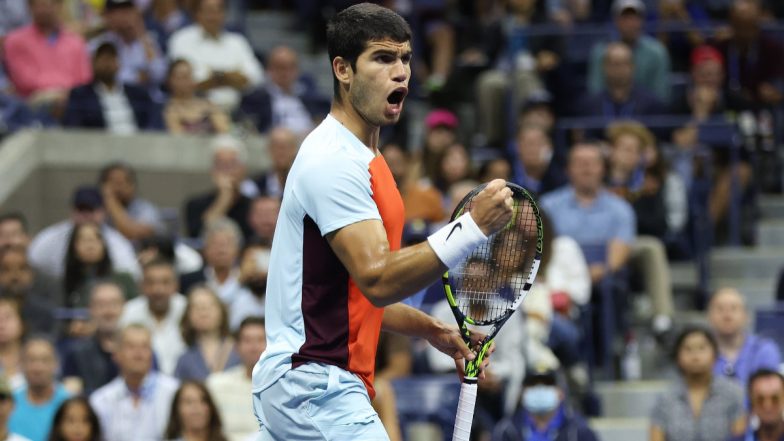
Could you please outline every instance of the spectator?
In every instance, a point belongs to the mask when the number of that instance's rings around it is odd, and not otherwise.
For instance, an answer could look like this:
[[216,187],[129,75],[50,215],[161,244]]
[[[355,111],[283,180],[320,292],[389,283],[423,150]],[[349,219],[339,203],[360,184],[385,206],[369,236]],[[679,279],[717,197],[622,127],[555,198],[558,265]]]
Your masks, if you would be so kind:
[[101,15],[101,8],[105,5],[105,0],[99,3],[88,0],[63,0],[63,23],[66,28],[86,38],[90,38],[103,30],[104,24]]
[[9,246],[17,246],[22,247],[26,250],[30,243],[30,238],[27,220],[23,214],[18,212],[12,212],[0,215],[0,250]]
[[116,47],[109,42],[100,44],[95,50],[93,56],[93,82],[75,88],[70,91],[63,119],[63,125],[70,127],[105,129],[110,133],[126,135],[142,130],[158,129],[160,125],[160,111],[146,90],[134,85],[123,83],[121,78],[117,76],[118,66],[118,55]]
[[458,142],[447,147],[439,159],[439,166],[433,182],[434,186],[444,194],[447,194],[449,188],[456,183],[473,177],[473,172],[471,160],[467,148]]
[[666,250],[663,241],[682,230],[686,222],[688,214],[686,189],[681,181],[673,174],[668,181],[656,145],[649,146],[654,140],[652,133],[639,123],[627,122],[612,125],[608,129],[608,137],[611,144],[611,150],[607,178],[610,190],[627,200],[635,211],[638,234],[632,246],[632,259],[642,276],[646,292],[652,300],[654,312],[653,328],[655,333],[662,334],[670,330],[674,308]]
[[68,247],[68,242],[76,225],[87,223],[93,223],[101,225],[102,234],[106,241],[109,255],[114,270],[120,272],[127,272],[135,278],[140,275],[140,271],[133,247],[119,232],[104,224],[105,214],[100,192],[94,187],[84,186],[78,188],[73,195],[70,219],[59,222],[46,228],[37,234],[30,245],[29,252],[30,261],[34,268],[49,276],[60,279],[65,275],[65,259]]
[[[645,5],[642,0],[614,0],[612,8],[618,40],[633,51],[633,85],[649,91],[663,103],[668,103],[671,91],[670,78],[671,65],[669,55],[665,47],[654,38],[643,34],[643,29],[645,10]],[[592,48],[589,65],[588,90],[590,94],[598,94],[606,89],[611,90],[609,78],[602,74],[607,71],[609,43],[599,43]]]
[[507,181],[512,181],[512,167],[509,161],[504,157],[495,157],[488,160],[481,165],[477,173],[477,179],[481,182],[488,182],[494,179],[503,179]]
[[62,27],[60,16],[62,0],[28,0],[33,23],[10,32],[4,40],[4,59],[6,68],[17,93],[26,99],[35,106],[50,109],[54,115],[59,115],[64,108],[68,92],[71,88],[89,82],[92,76],[87,48],[82,38]]
[[188,293],[193,286],[204,282],[209,288],[215,291],[223,303],[230,306],[237,297],[241,289],[239,278],[238,260],[243,241],[240,230],[234,222],[227,218],[220,218],[211,222],[204,231],[203,237],[205,266],[197,272],[186,274],[181,277],[182,290]]
[[442,109],[435,109],[426,115],[425,122],[424,144],[421,149],[421,163],[423,178],[428,179],[431,186],[434,185],[435,177],[438,173],[440,158],[449,146],[458,142],[458,137],[457,130],[459,123],[457,116],[449,110],[440,108]]
[[142,295],[126,303],[120,321],[120,327],[124,327],[129,324],[141,324],[147,327],[152,333],[152,342],[161,372],[167,375],[172,375],[179,357],[184,353],[186,348],[179,328],[187,303],[185,297],[177,292],[178,288],[177,276],[172,263],[168,261],[157,259],[145,265],[141,287]]
[[381,150],[388,165],[402,197],[405,209],[406,221],[440,222],[445,217],[442,198],[440,192],[429,183],[419,179],[413,166],[410,154],[399,145],[394,143],[387,143]]
[[[586,143],[573,146],[569,157],[568,172],[570,184],[541,198],[540,205],[548,212],[553,223],[555,234],[569,236],[576,240],[586,255],[593,283],[597,283],[605,276],[616,272],[627,264],[636,235],[635,226],[635,217],[632,207],[626,202],[608,191],[602,183],[604,172],[604,165],[600,147],[595,144]],[[600,256],[593,252],[595,248],[607,249]]]
[[196,85],[193,78],[193,70],[191,64],[183,59],[177,59],[170,64],[166,79],[166,83],[169,89],[170,97],[164,110],[164,118],[167,130],[171,133],[178,134],[208,135],[228,132],[231,124],[228,116],[222,109],[196,94]]
[[329,108],[328,99],[319,95],[312,81],[300,76],[297,52],[286,46],[279,46],[270,50],[266,58],[266,74],[267,80],[263,86],[243,97],[240,109],[241,113],[253,123],[259,133],[265,133],[274,127],[284,127],[300,136],[304,136],[314,128],[314,122],[326,116]]
[[601,116],[608,119],[627,119],[639,116],[664,113],[664,107],[656,96],[650,94],[647,90],[654,90],[652,86],[640,83],[636,85],[633,74],[637,70],[632,51],[626,43],[616,42],[604,45],[601,54],[601,73],[603,81],[602,88],[583,99],[577,110],[578,114],[584,116]]
[[30,440],[10,431],[8,424],[9,418],[14,409],[14,398],[13,391],[7,379],[0,373],[0,433],[3,437],[3,441],[30,441]]
[[545,129],[537,126],[522,126],[518,131],[513,153],[516,157],[513,167],[514,173],[514,182],[534,193],[542,195],[561,187],[567,183],[567,178],[562,166],[554,158],[554,151],[552,142]]
[[708,307],[708,319],[717,339],[718,345],[718,352],[714,371],[714,375],[723,375],[738,382],[742,387],[747,384],[751,374],[762,368],[778,370],[783,358],[776,343],[770,339],[752,334],[748,329],[748,314],[743,296],[739,291],[733,288],[721,288],[711,297]]
[[0,297],[13,299],[21,309],[21,315],[27,330],[33,333],[39,333],[53,336],[56,331],[55,310],[60,304],[62,300],[61,291],[54,282],[35,272],[29,264],[25,249],[19,246],[0,248]]
[[182,1],[176,0],[154,0],[144,15],[145,26],[156,39],[159,47],[167,51],[167,44],[172,34],[190,24],[191,20],[185,10],[181,7]]
[[0,297],[0,371],[10,384],[14,391],[21,389],[25,383],[25,379],[21,367],[22,351],[23,323],[18,304],[14,301],[8,298]]
[[81,308],[87,305],[89,286],[99,279],[107,278],[122,286],[126,300],[137,296],[135,282],[129,274],[114,270],[107,249],[107,245],[102,235],[101,229],[95,224],[89,223],[83,223],[74,227],[68,246],[66,257],[66,267],[63,286],[65,295],[64,306],[68,308]]
[[223,0],[196,0],[196,24],[184,28],[174,33],[169,42],[169,55],[172,59],[183,58],[189,61],[193,67],[198,90],[206,92],[208,99],[228,112],[235,110],[239,106],[241,94],[250,88],[260,85],[264,79],[261,65],[256,58],[249,42],[241,35],[224,30],[225,18],[225,5]]
[[710,331],[701,327],[686,327],[675,340],[673,356],[680,375],[671,389],[659,396],[651,414],[651,422],[650,441],[690,441],[702,439],[723,440],[743,433],[745,428],[744,402],[741,388],[723,377],[713,375],[712,370],[718,355],[717,343]]
[[547,134],[552,135],[555,124],[556,117],[553,105],[553,99],[549,92],[544,91],[530,96],[529,96],[520,111],[518,118],[518,127],[531,126],[536,126],[542,128]]
[[243,251],[241,256],[239,280],[243,288],[229,309],[229,319],[230,329],[234,331],[246,317],[253,316],[264,317],[264,303],[266,292],[267,280],[271,250],[270,242],[257,241],[249,243]]
[[709,24],[708,14],[701,1],[685,0],[671,0],[664,2],[659,2],[658,7],[649,18],[666,28],[673,25],[678,26],[682,29],[674,33],[663,31],[658,33],[657,38],[668,50],[669,56],[673,63],[673,70],[677,72],[684,72],[688,70],[688,63],[692,50],[704,43],[705,37],[702,32]]
[[26,386],[14,392],[15,409],[11,415],[8,426],[11,431],[28,438],[32,441],[45,441],[51,429],[55,413],[62,403],[68,398],[69,394],[61,384],[55,381],[58,368],[58,360],[55,348],[50,341],[42,338],[33,338],[27,340],[24,345],[22,355],[22,367],[26,382]]
[[[221,136],[215,139],[212,146],[212,163],[211,176],[215,189],[208,193],[193,197],[186,202],[185,211],[186,224],[188,236],[195,237],[202,235],[204,226],[217,219],[227,217],[235,221],[242,231],[244,237],[249,237],[253,234],[248,223],[248,214],[250,210],[251,199],[243,193],[243,187],[246,183],[247,163],[247,151],[244,145],[232,137]],[[246,187],[252,187],[251,190],[257,190],[251,181],[247,181]]]
[[514,415],[501,421],[494,429],[492,441],[501,441],[534,440],[573,441],[594,441],[598,440],[597,436],[588,426],[585,420],[570,408],[566,400],[566,391],[559,383],[556,371],[548,368],[535,368],[528,370],[523,383],[523,390],[519,408]]
[[188,346],[188,350],[178,360],[174,375],[181,380],[204,381],[211,373],[223,371],[240,363],[240,359],[234,349],[234,343],[230,335],[227,309],[215,293],[205,286],[196,286],[188,292],[188,303],[180,326],[184,342]]
[[226,441],[219,412],[208,390],[202,383],[193,381],[185,381],[177,391],[172,402],[170,417],[166,431],[165,439],[172,440],[193,440],[198,439],[212,441]]
[[22,100],[5,92],[4,81],[5,83],[4,73],[0,69],[0,114],[4,115],[0,123],[0,136],[7,135],[25,127],[35,127],[48,126],[53,123],[51,117],[37,109],[34,111]]
[[104,430],[104,441],[155,441],[163,439],[173,397],[178,387],[178,380],[152,370],[153,355],[152,348],[152,337],[150,331],[142,325],[132,324],[122,329],[118,335],[115,357],[120,373],[118,377],[94,392],[90,397],[90,404],[97,413],[101,426]]
[[115,378],[119,372],[113,356],[115,351],[119,320],[122,313],[125,300],[121,287],[112,281],[102,281],[97,283],[92,287],[88,307],[90,322],[95,331],[91,336],[75,343],[68,348],[65,354],[62,372],[63,382],[67,389],[77,394],[89,395]]
[[93,50],[105,43],[109,43],[116,48],[119,56],[119,68],[118,81],[123,84],[137,85],[149,89],[159,86],[163,82],[167,67],[167,62],[154,38],[145,29],[142,15],[133,0],[107,0],[104,9],[104,19],[107,31],[90,42]]
[[253,199],[249,215],[248,223],[253,231],[253,240],[272,243],[274,233],[279,213],[281,200],[279,198],[268,196],[261,196]]
[[108,224],[115,228],[129,240],[137,242],[155,235],[166,235],[167,229],[159,209],[151,202],[138,196],[137,191],[138,182],[136,172],[130,164],[122,162],[112,162],[105,166],[100,172],[98,181],[101,191],[105,208],[108,215]]
[[761,369],[753,372],[748,382],[748,390],[751,414],[750,420],[757,419],[757,427],[750,426],[744,435],[737,436],[731,441],[746,441],[781,440],[784,436],[784,377],[777,369]]
[[761,107],[778,106],[784,96],[779,84],[784,71],[778,58],[784,50],[783,46],[774,37],[763,34],[760,27],[762,22],[762,8],[758,0],[733,0],[730,14],[731,38],[718,46],[726,61],[726,77],[731,95],[740,101],[742,108],[757,109]]
[[82,397],[76,397],[65,400],[55,414],[52,431],[47,441],[101,441],[102,437],[100,425],[98,418],[95,412],[91,407],[87,399]]
[[255,179],[256,184],[260,194],[282,199],[286,179],[297,154],[300,140],[295,133],[288,129],[281,127],[275,127],[269,131],[267,138],[268,142],[267,147],[272,166],[270,170]]
[[0,0],[0,9],[3,13],[0,17],[0,53],[2,50],[2,43],[6,36],[11,32],[26,25],[30,22],[30,15],[27,1],[9,0]]
[[253,369],[266,347],[265,323],[263,319],[258,317],[247,317],[241,323],[236,335],[236,349],[242,363],[228,370],[211,374],[207,379],[206,384],[220,412],[226,435],[230,441],[245,441],[258,432],[258,422],[251,409],[244,400],[237,400],[237,396],[246,396],[252,392],[252,386],[251,377]]

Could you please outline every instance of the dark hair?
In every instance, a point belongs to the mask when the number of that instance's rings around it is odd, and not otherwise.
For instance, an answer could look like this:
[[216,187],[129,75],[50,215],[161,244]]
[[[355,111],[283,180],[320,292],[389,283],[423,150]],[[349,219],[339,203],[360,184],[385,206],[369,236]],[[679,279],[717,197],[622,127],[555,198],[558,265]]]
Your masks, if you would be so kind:
[[[387,39],[401,43],[410,41],[412,37],[412,32],[407,22],[399,15],[391,10],[372,3],[360,3],[343,10],[334,16],[327,25],[327,47],[330,65],[336,57],[340,57],[349,62],[352,68],[356,73],[356,62],[360,55],[371,41],[380,41]],[[333,72],[333,90],[335,99],[340,101],[340,84]]]
[[25,233],[29,233],[29,226],[26,217],[20,212],[10,212],[8,213],[0,214],[0,224],[11,221],[15,221],[20,223]]
[[209,392],[203,383],[187,380],[182,382],[172,401],[169,422],[166,431],[165,439],[176,439],[181,437],[183,433],[183,423],[178,411],[179,402],[184,389],[189,386],[196,387],[201,393],[209,409],[209,419],[207,441],[226,441],[226,437],[222,434],[222,423],[216,406]]
[[249,316],[242,320],[236,332],[236,339],[239,340],[239,337],[242,333],[247,327],[256,326],[260,326],[266,329],[265,326],[265,318],[258,316]]
[[768,368],[761,368],[757,370],[749,377],[747,387],[748,387],[747,394],[750,402],[754,383],[759,379],[767,377],[777,377],[781,382],[784,388],[784,375],[776,370]]
[[174,243],[170,237],[158,235],[142,239],[139,250],[146,250],[152,248],[158,251],[155,259],[160,260],[166,260],[173,263],[176,261],[176,257]]
[[116,47],[113,43],[108,42],[104,42],[99,45],[96,49],[93,55],[93,61],[104,55],[109,55],[114,57],[118,57],[118,51]]
[[[68,243],[68,245],[65,261],[65,266],[64,285],[67,307],[76,306],[81,306],[82,302],[78,299],[72,298],[75,292],[82,288],[89,282],[91,278],[97,277],[102,278],[111,276],[113,269],[107,243],[103,236],[100,226],[94,223],[75,224]],[[76,244],[80,230],[88,227],[95,228],[104,249],[104,255],[90,272],[88,268],[79,258],[76,251]]]
[[677,336],[674,343],[671,355],[672,358],[677,365],[679,353],[683,346],[687,337],[693,334],[701,334],[707,339],[714,353],[714,357],[718,357],[719,353],[718,344],[716,338],[710,329],[702,325],[692,324],[684,327]]
[[184,341],[189,347],[197,344],[197,332],[192,326],[190,319],[190,312],[192,307],[193,295],[194,291],[202,290],[208,292],[216,302],[220,311],[221,321],[219,328],[220,335],[223,339],[230,335],[228,315],[227,307],[213,290],[204,284],[198,284],[189,289],[187,296],[188,300],[185,311],[180,322],[180,331]]
[[156,256],[155,258],[145,264],[142,269],[143,273],[152,268],[156,267],[160,267],[164,266],[176,273],[175,267],[173,262],[161,256]]
[[104,166],[99,173],[99,178],[98,183],[103,184],[107,182],[110,173],[116,170],[121,170],[125,172],[128,176],[132,183],[136,184],[137,180],[135,171],[128,163],[120,161],[115,161],[117,162],[112,162]]
[[172,61],[171,61],[169,65],[168,64],[167,72],[165,78],[165,83],[169,81],[172,75],[174,70],[180,65],[185,64],[191,66],[190,62],[187,60],[183,58],[178,58]]
[[60,426],[63,422],[67,409],[74,405],[82,405],[87,410],[87,414],[91,429],[89,441],[99,441],[101,438],[101,429],[99,420],[96,414],[85,397],[77,396],[65,400],[60,406],[55,414],[48,439],[48,441],[66,441],[61,432]]
[[[443,151],[437,154],[437,167],[434,171],[435,175],[431,177],[432,183],[438,190],[445,194],[449,192],[449,188],[454,184],[461,181],[474,178],[473,164],[470,151],[465,145],[459,142],[455,142],[446,147]],[[462,152],[465,156],[467,160],[465,174],[453,182],[447,182],[443,169],[443,165],[445,160],[452,150],[457,150]]]

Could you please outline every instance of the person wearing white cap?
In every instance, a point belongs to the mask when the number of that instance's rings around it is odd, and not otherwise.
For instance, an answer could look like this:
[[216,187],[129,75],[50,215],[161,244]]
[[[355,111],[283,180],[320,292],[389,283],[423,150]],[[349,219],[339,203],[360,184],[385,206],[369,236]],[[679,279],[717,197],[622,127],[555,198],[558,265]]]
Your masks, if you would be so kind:
[[[635,85],[649,89],[659,100],[665,103],[669,103],[671,60],[665,47],[653,37],[643,34],[643,27],[646,8],[642,0],[614,0],[612,8],[617,39],[626,44],[632,49],[635,69]],[[603,64],[604,54],[607,42],[596,43],[592,49],[589,63],[588,90],[590,94],[597,94],[605,89],[603,70]]]

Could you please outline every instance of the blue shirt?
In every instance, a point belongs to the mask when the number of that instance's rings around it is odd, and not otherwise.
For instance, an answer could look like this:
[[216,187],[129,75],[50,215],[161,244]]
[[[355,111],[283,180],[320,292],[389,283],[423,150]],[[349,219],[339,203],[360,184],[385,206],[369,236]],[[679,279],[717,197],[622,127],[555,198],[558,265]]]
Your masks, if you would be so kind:
[[27,396],[27,387],[23,387],[14,393],[14,409],[10,417],[8,425],[9,431],[28,438],[32,441],[46,441],[53,424],[54,416],[57,410],[64,401],[70,397],[68,393],[61,384],[56,384],[53,396],[48,402],[39,405],[30,403]]
[[612,240],[617,240],[630,245],[634,242],[636,234],[636,220],[634,212],[630,204],[624,200],[604,189],[600,190],[596,198],[590,205],[582,206],[578,201],[572,186],[567,186],[544,195],[540,200],[540,205],[545,210],[552,221],[556,235],[564,235],[573,238],[583,250],[589,263],[595,263],[603,260],[590,255],[588,251],[594,248],[603,248]]
[[714,373],[718,375],[724,375],[739,382],[745,388],[749,378],[753,373],[762,368],[766,368],[778,371],[780,365],[782,361],[781,353],[776,343],[769,339],[750,334],[746,338],[736,360],[731,361],[722,355],[718,357],[714,367]]

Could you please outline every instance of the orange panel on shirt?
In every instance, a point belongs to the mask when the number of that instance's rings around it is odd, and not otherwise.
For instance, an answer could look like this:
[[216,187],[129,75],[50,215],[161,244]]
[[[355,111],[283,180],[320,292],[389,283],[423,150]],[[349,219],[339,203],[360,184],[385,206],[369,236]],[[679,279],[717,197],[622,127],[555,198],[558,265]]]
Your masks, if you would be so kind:
[[[383,308],[374,307],[360,291],[353,280],[349,279],[349,361],[348,366],[350,371],[359,375],[365,384],[372,400],[375,394],[373,386],[376,353],[383,314]],[[383,157],[379,154],[370,163],[371,187],[373,198],[376,204],[384,226],[391,251],[399,250],[401,241],[404,224],[404,207],[403,202],[393,177]]]

